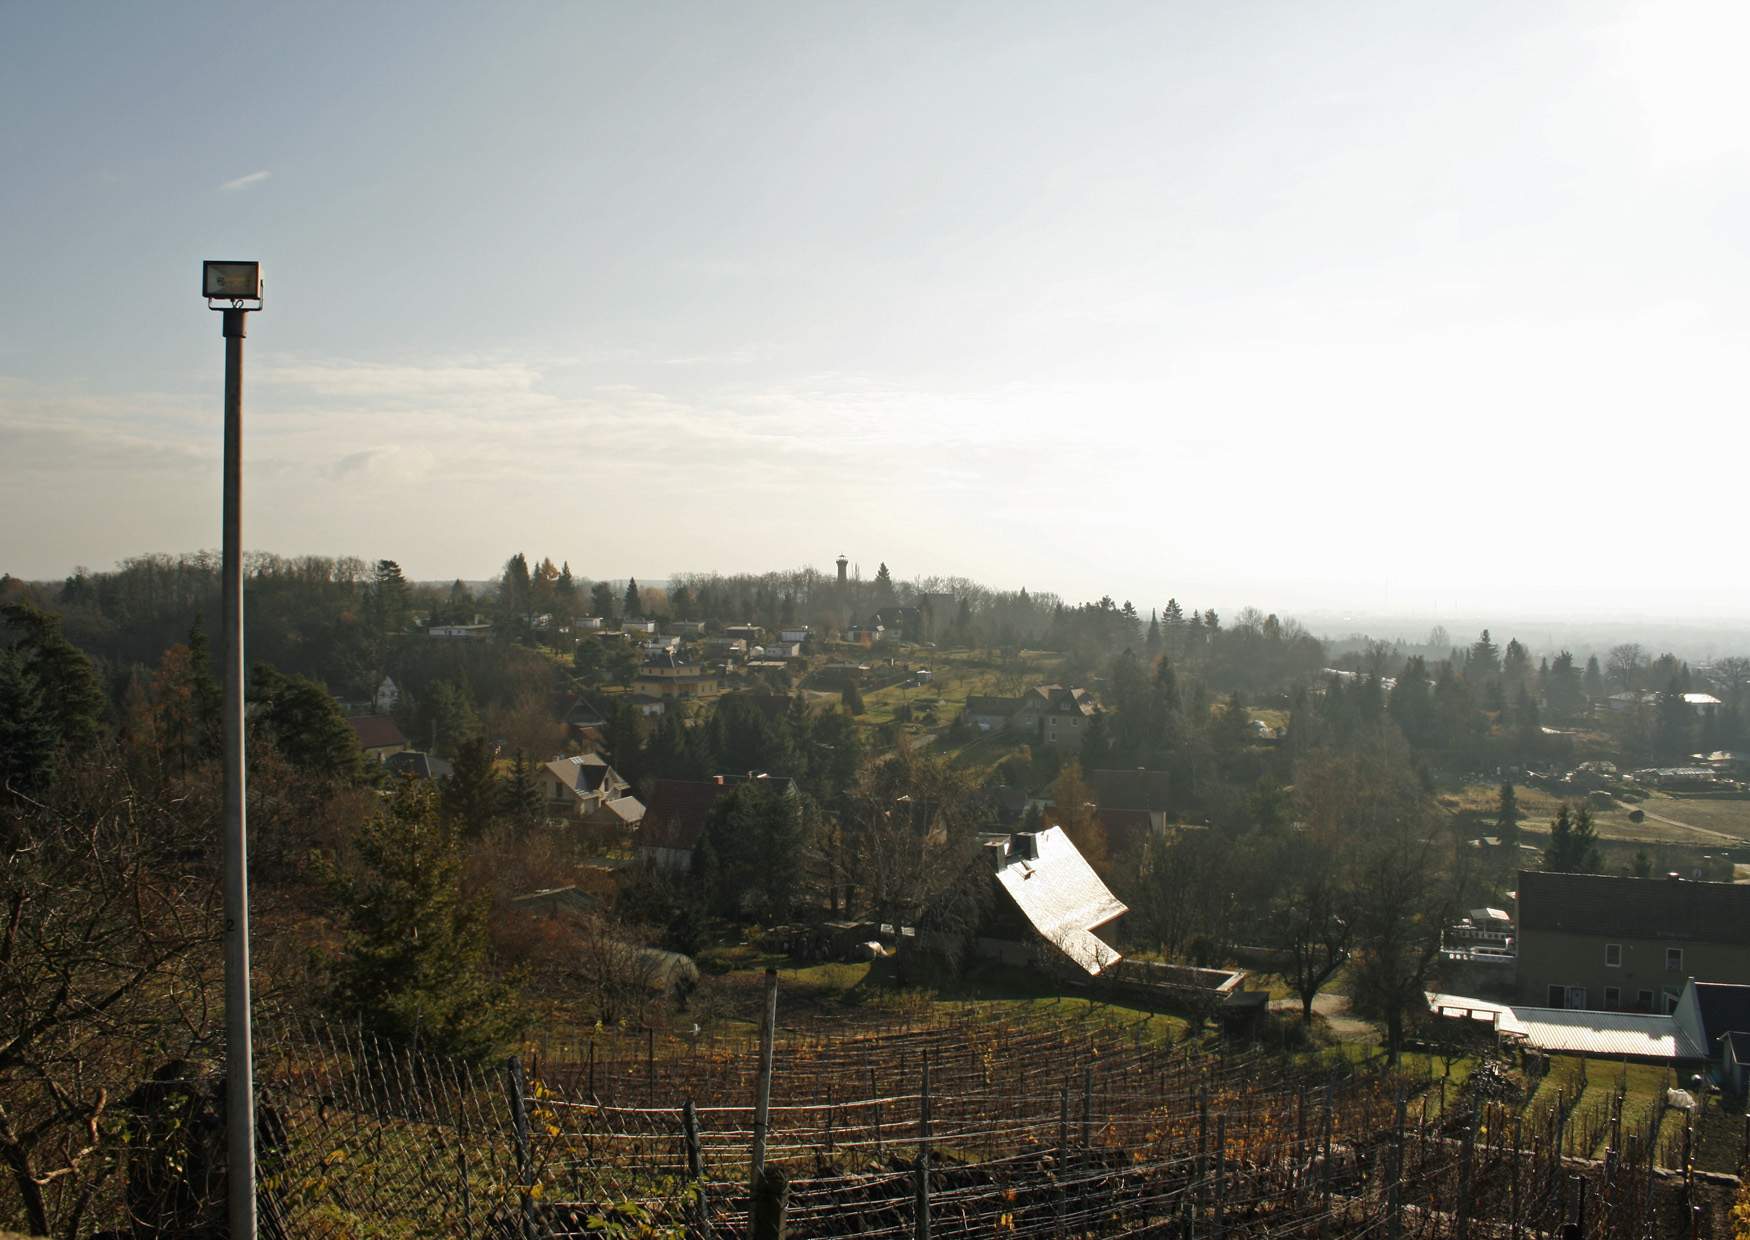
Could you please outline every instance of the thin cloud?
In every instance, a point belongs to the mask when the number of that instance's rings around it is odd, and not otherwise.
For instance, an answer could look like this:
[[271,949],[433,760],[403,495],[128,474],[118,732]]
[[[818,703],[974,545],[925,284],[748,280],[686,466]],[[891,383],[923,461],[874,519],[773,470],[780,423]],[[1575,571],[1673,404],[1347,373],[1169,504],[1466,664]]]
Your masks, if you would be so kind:
[[251,188],[269,179],[272,171],[263,169],[253,172],[222,183],[220,187],[220,191],[231,192]]

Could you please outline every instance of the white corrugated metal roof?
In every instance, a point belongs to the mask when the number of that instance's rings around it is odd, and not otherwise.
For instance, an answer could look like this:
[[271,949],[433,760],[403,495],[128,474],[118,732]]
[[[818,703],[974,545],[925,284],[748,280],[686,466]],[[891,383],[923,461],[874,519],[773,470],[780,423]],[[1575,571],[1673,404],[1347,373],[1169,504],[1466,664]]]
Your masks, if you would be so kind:
[[1036,833],[1037,858],[1013,857],[997,871],[997,880],[1037,931],[1090,975],[1097,975],[1122,957],[1092,931],[1129,911],[1106,886],[1060,828],[1052,827]]
[[1457,995],[1429,994],[1429,1008],[1442,1016],[1491,1015],[1497,1033],[1521,1039],[1533,1048],[1551,1052],[1670,1060],[1707,1058],[1672,1016],[1511,1005]]

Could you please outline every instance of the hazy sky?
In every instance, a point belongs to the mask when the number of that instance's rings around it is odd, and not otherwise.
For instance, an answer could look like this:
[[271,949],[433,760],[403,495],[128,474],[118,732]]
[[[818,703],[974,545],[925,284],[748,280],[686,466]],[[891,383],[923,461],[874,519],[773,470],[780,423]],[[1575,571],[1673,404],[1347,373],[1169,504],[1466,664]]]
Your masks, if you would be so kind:
[[1263,607],[1750,616],[1741,550],[1750,324],[1750,4],[1647,3],[747,4],[60,4],[0,3],[0,570],[43,577],[141,552],[216,546],[222,340],[196,291],[202,257],[260,257],[268,298],[249,335],[247,544],[267,550],[396,557],[413,577],[488,576],[517,548],[596,577],[856,562],[1097,596]]

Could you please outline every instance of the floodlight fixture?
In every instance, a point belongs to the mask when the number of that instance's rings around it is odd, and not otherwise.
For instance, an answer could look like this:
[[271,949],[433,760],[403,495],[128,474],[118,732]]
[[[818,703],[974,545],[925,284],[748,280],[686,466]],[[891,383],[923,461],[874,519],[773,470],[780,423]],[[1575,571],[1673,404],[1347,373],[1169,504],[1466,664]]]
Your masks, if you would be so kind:
[[225,355],[221,525],[223,825],[221,843],[224,926],[227,1203],[228,1235],[232,1240],[256,1240],[258,1233],[255,1192],[257,1185],[247,866],[242,544],[242,404],[244,340],[248,313],[262,307],[262,285],[259,261],[204,261],[201,287],[210,309],[221,310]]
[[[210,309],[246,308],[243,303],[254,302],[252,309],[261,309],[262,298],[261,264],[257,261],[205,260],[202,269],[202,290]],[[219,301],[229,305],[215,305]]]

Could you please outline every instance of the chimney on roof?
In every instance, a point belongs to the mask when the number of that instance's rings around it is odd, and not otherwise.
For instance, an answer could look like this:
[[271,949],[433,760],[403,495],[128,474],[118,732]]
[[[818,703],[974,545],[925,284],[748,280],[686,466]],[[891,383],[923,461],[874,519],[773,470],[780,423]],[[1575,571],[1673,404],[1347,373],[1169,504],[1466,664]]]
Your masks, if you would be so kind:
[[1036,861],[1039,855],[1037,833],[1024,831],[1014,833],[1011,839],[1010,852],[1012,858],[1032,861]]

